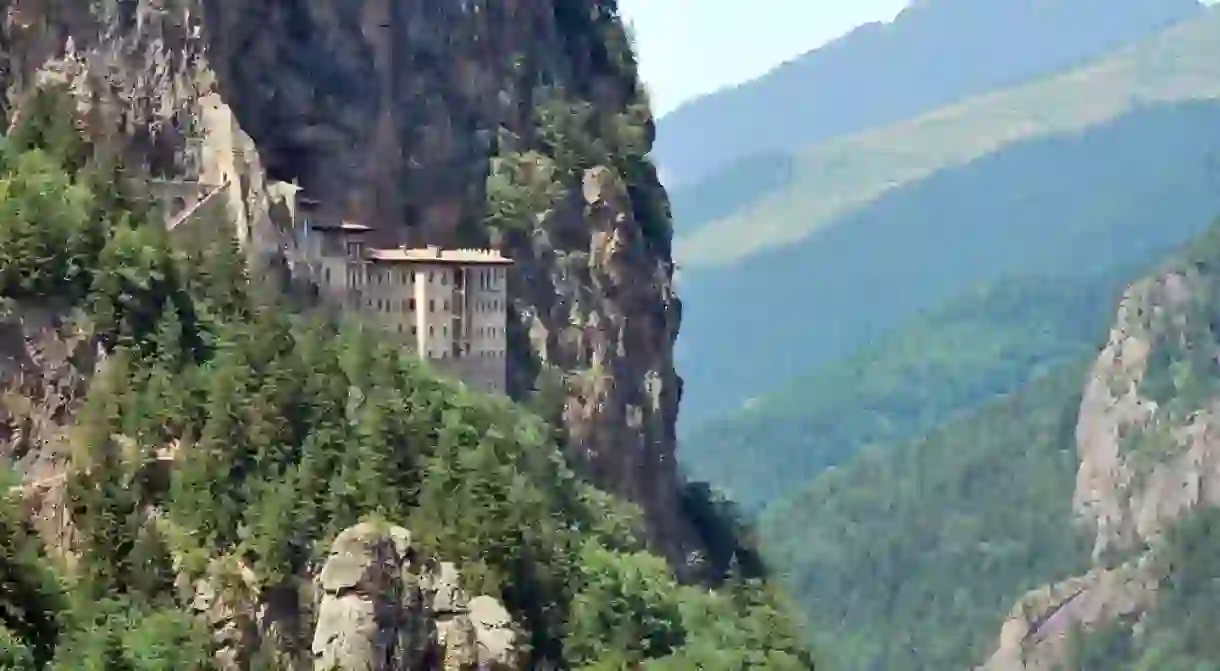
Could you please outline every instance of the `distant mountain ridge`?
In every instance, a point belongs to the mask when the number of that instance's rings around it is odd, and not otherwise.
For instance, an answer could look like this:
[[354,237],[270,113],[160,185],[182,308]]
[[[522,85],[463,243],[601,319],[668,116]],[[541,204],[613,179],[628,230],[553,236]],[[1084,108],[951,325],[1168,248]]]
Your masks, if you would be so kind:
[[678,341],[677,363],[685,381],[680,430],[684,459],[694,458],[701,446],[687,443],[696,424],[740,407],[744,399],[778,389],[792,376],[812,371],[848,356],[918,312],[932,309],[969,288],[1015,274],[1070,276],[1149,259],[1199,233],[1220,209],[1220,177],[1216,172],[1220,143],[1220,102],[1197,102],[1147,107],[1081,133],[1058,134],[1027,141],[893,190],[799,242],[723,266],[683,268],[678,284],[684,299],[683,332]]
[[[789,377],[844,357],[907,316],[965,290],[960,281],[987,281],[1060,256],[1045,270],[1109,263],[1103,259],[1180,244],[1214,216],[1220,192],[1220,147],[1214,114],[1220,109],[1220,7],[1082,66],[1013,88],[990,92],[888,127],[831,141],[795,155],[737,162],[733,170],[753,162],[754,168],[672,192],[677,231],[675,246],[684,311],[676,357],[685,381],[680,431],[778,387]],[[1166,226],[1151,225],[1156,197],[1180,209]],[[691,213],[718,217],[691,230]],[[765,192],[750,205],[740,205],[752,190]],[[741,324],[767,324],[765,329],[741,328]],[[738,306],[726,312],[726,299]]]
[[785,151],[900,121],[982,92],[1062,70],[1197,15],[1204,6],[1195,0],[921,0],[904,10],[892,23],[868,23],[839,39],[803,55],[750,82],[692,100],[660,119],[653,153],[669,187],[688,184],[723,169],[736,160],[758,154]]

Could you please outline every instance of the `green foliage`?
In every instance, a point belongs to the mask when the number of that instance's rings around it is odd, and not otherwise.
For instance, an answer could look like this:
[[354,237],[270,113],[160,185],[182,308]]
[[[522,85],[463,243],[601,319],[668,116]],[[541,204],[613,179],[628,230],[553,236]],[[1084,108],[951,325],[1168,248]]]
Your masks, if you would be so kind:
[[762,669],[783,671],[814,668],[814,661],[786,617],[788,607],[756,579],[729,583],[723,592],[710,592],[694,587],[681,588],[682,613],[689,632],[684,645],[671,655],[646,664],[646,668],[669,671],[692,669]]
[[1169,569],[1159,589],[1156,606],[1141,620],[1138,635],[1133,634],[1134,618],[1127,618],[1109,624],[1098,631],[1077,633],[1071,669],[1117,671],[1195,671],[1214,668],[1220,656],[1220,643],[1215,635],[1215,628],[1220,616],[1220,510],[1206,509],[1190,515],[1170,529],[1161,545],[1156,550],[1156,560]]
[[1036,380],[1019,393],[947,423],[923,439],[891,448],[866,451],[844,466],[826,472],[797,497],[769,509],[759,528],[765,555],[785,577],[793,597],[807,612],[818,646],[836,661],[835,667],[902,670],[964,668],[985,658],[1014,599],[1040,584],[1073,574],[1088,563],[1087,547],[1073,532],[1071,504],[1075,470],[1074,430],[1085,366],[1077,364]]
[[971,410],[994,397],[1017,390],[1032,377],[1089,353],[1103,334],[1116,297],[1129,273],[1115,272],[1081,281],[1046,278],[1020,278],[976,289],[935,310],[919,316],[845,360],[792,381],[782,390],[759,399],[750,408],[694,429],[682,442],[682,459],[694,476],[717,484],[748,511],[755,513],[793,488],[805,485],[827,467],[847,463],[862,448],[905,441],[908,437],[922,435],[957,414]]
[[487,223],[494,231],[529,233],[537,226],[537,222],[554,208],[563,196],[563,190],[555,162],[549,158],[536,152],[517,153],[510,152],[492,160],[492,166],[487,179],[486,188],[488,204]]
[[[82,556],[69,578],[71,598],[60,600],[55,578],[12,512],[0,508],[0,623],[7,634],[0,652],[21,663],[32,656],[36,668],[150,671],[211,668],[209,635],[180,602],[174,583],[244,563],[265,588],[298,600],[298,611],[310,612],[306,586],[337,532],[363,519],[382,518],[410,526],[423,556],[441,556],[462,566],[468,589],[501,597],[531,635],[532,665],[564,667],[616,658],[637,663],[680,652],[701,622],[714,622],[743,647],[741,656],[767,656],[769,641],[784,641],[785,624],[768,608],[739,608],[727,623],[706,612],[719,607],[718,594],[695,599],[676,583],[662,560],[644,553],[634,534],[639,515],[583,482],[565,465],[550,424],[501,398],[486,396],[434,376],[425,365],[359,324],[340,325],[290,311],[282,299],[253,284],[237,243],[223,233],[184,254],[172,251],[158,224],[125,207],[126,198],[95,195],[106,183],[95,174],[84,188],[34,150],[14,165],[12,184],[34,174],[61,191],[82,190],[81,202],[104,202],[102,242],[72,257],[84,279],[70,289],[15,256],[0,297],[42,299],[52,296],[87,309],[110,356],[92,381],[72,435],[72,467],[66,493]],[[52,250],[38,229],[30,232],[43,249]],[[8,193],[0,191],[0,208],[9,207]]]
[[683,516],[690,521],[700,537],[700,547],[706,548],[709,578],[717,582],[727,579],[731,575],[737,575],[749,579],[762,579],[767,572],[758,551],[753,527],[743,521],[737,505],[708,484],[700,482],[688,482],[680,492],[680,503]]
[[[21,513],[14,495],[6,493],[0,500],[0,668],[25,669],[38,668],[50,659],[63,627],[62,614],[66,606],[61,584],[48,569],[47,560],[33,532],[21,518]],[[6,492],[13,479],[5,476],[0,483]]]
[[11,162],[0,160],[6,167],[0,174],[0,292],[14,298],[62,294],[75,298],[87,290],[92,276],[87,272],[100,247],[104,222],[91,218],[91,192],[65,172],[51,155],[38,148],[18,154]]
[[51,668],[55,671],[205,671],[213,668],[208,647],[208,634],[202,622],[187,613],[168,609],[152,610],[119,600],[107,599],[79,609],[77,627],[62,645]]
[[645,554],[621,555],[591,543],[583,548],[580,559],[581,571],[580,585],[574,598],[565,643],[569,658],[578,665],[588,665],[613,655],[620,664],[634,665],[645,659],[664,656],[681,644],[683,635],[676,586],[663,560]]
[[90,153],[90,149],[78,129],[76,115],[76,101],[65,85],[37,86],[22,101],[16,116],[16,122],[6,138],[11,147],[18,152],[41,150],[47,152],[70,173],[75,173],[84,166]]
[[6,627],[0,626],[0,670],[7,671],[35,671],[37,667],[33,654],[24,642]]
[[[980,285],[994,286],[1016,276],[1055,278],[1071,286],[1121,270],[1156,263],[1206,227],[1217,211],[1214,148],[1220,141],[1220,103],[1148,106],[1089,128],[1004,147],[963,165],[950,166],[898,188],[886,183],[875,199],[851,202],[850,208],[812,235],[731,264],[700,267],[678,239],[675,255],[682,268],[678,281],[683,304],[683,333],[677,353],[685,383],[680,430],[684,439],[701,423],[738,410],[749,399],[780,391],[793,374],[812,373],[851,356],[923,312],[935,309]],[[733,229],[717,233],[733,251],[747,247],[746,237],[763,234],[766,226],[747,212]],[[839,198],[834,183],[852,153],[830,159],[817,173],[817,186],[834,192],[814,199]],[[814,210],[794,207],[776,220],[788,223],[818,218]],[[919,159],[925,153],[904,151],[880,156]],[[944,124],[949,132],[969,134],[952,123]],[[745,463],[762,460],[755,450]],[[855,167],[874,178],[867,164]],[[793,309],[793,296],[799,296],[801,309]],[[741,328],[740,324],[767,325],[763,328]]]

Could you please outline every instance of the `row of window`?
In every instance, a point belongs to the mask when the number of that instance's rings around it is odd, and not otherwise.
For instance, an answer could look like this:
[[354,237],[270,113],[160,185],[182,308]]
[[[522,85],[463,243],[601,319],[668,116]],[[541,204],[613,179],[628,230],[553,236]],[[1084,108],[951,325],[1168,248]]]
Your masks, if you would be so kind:
[[[477,336],[480,337],[500,336],[504,335],[504,329],[499,327],[484,327],[477,329]],[[409,327],[409,334],[412,336],[418,336],[418,328],[415,324]],[[442,325],[442,337],[448,337],[450,328],[446,325]],[[435,326],[431,325],[427,328],[429,336],[435,336]],[[404,334],[404,325],[400,323],[396,325],[398,334]]]
[[[486,351],[480,351],[476,353],[479,358],[503,359],[506,353],[502,350],[488,350]],[[440,350],[436,352],[429,351],[426,358],[433,359],[439,359],[462,358],[458,356],[455,356],[450,352],[446,350]]]
[[[392,283],[396,275],[399,284],[414,284],[418,275],[422,283],[423,272],[416,273],[402,268],[396,272],[387,268],[385,273],[375,271],[374,266],[368,265],[363,274],[356,268],[348,268],[348,285],[353,286]],[[474,272],[482,289],[492,289],[495,281],[503,279],[504,269],[479,269]],[[429,284],[435,283],[439,279],[440,286],[449,286],[449,272],[427,271],[426,278]],[[324,283],[331,283],[331,269],[327,267],[324,271]]]
[[[366,299],[366,306],[371,309],[375,307],[377,311],[390,312],[396,309],[403,312],[414,312],[417,306],[415,298],[401,300],[401,304],[389,299]],[[476,312],[484,312],[497,311],[504,305],[498,300],[491,301],[478,301],[474,303]],[[433,314],[436,310],[436,299],[429,299],[429,312]],[[442,311],[449,311],[451,305],[449,300],[442,300]]]
[[491,288],[494,281],[503,279],[505,273],[504,269],[500,268],[490,269],[484,268],[474,271],[478,280],[480,288],[485,289]]

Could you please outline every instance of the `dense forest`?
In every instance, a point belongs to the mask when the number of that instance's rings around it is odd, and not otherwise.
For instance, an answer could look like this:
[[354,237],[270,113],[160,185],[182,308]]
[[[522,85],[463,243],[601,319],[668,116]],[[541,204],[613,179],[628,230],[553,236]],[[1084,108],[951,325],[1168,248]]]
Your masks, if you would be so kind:
[[971,668],[990,654],[1003,619],[1018,596],[1043,583],[1068,576],[1088,564],[1087,546],[1072,527],[1071,503],[1076,467],[1074,431],[1085,367],[1076,361],[1037,378],[1021,391],[944,425],[922,440],[864,452],[846,465],[826,472],[809,489],[769,510],[759,529],[765,553],[784,572],[789,589],[808,614],[819,647],[837,668],[904,671]]
[[[1121,269],[1086,278],[1016,277],[969,291],[935,310],[919,315],[849,358],[798,378],[781,390],[757,399],[751,407],[697,427],[687,440],[690,468],[696,477],[714,482],[748,511],[758,511],[787,492],[805,486],[827,467],[848,463],[855,454],[869,446],[904,443],[997,396],[1016,391],[1030,379],[1093,351],[1110,319],[1115,298],[1136,271]],[[759,450],[762,445],[768,449],[758,459],[742,460],[739,455]]]
[[[1014,602],[1029,590],[1090,571],[1092,539],[1078,526],[1072,506],[1078,465],[1076,431],[1081,398],[1102,332],[1090,326],[1077,334],[1095,343],[1059,349],[1068,361],[1057,365],[1026,363],[1032,379],[1018,391],[945,420],[923,437],[906,441],[886,440],[823,472],[809,487],[766,508],[758,528],[763,554],[781,572],[792,595],[805,609],[816,644],[836,668],[892,670],[968,668],[986,659]],[[1144,488],[1152,470],[1181,452],[1182,442],[1166,438],[1176,429],[1209,414],[1218,392],[1216,291],[1220,288],[1220,223],[1161,265],[1156,274],[1128,291],[1123,331],[1152,345],[1147,370],[1139,380],[1139,393],[1157,405],[1146,427],[1124,431],[1118,445],[1131,472],[1130,488]],[[1220,516],[1205,508],[1183,516],[1162,538],[1149,538],[1123,553],[1108,553],[1105,565],[1141,560],[1152,562],[1161,580],[1154,609],[1071,635],[1064,671],[1135,671],[1212,669],[1220,654],[1210,633],[1219,617],[1214,586],[1220,573],[1214,530]],[[1054,323],[1083,325],[1094,318],[1081,311],[1073,322],[1065,310]],[[1171,275],[1182,280],[1173,292],[1156,280]]]
[[[751,571],[730,560],[720,589],[679,585],[663,561],[646,552],[637,538],[638,514],[587,485],[564,464],[552,426],[507,400],[485,396],[438,377],[358,323],[337,323],[250,279],[242,252],[217,221],[217,236],[190,249],[171,248],[157,213],[119,183],[119,161],[81,139],[67,116],[29,114],[0,145],[0,293],[8,316],[31,306],[55,306],[75,328],[92,335],[108,354],[77,416],[71,442],[68,487],[76,561],[67,564],[31,530],[12,489],[0,503],[0,663],[5,669],[94,669],[143,671],[211,668],[210,633],[185,610],[179,582],[207,575],[223,581],[242,566],[254,572],[264,593],[289,602],[311,623],[310,577],[337,532],[363,519],[385,519],[409,527],[425,553],[460,563],[468,590],[500,596],[530,634],[531,667],[690,669],[806,669],[813,663],[773,592]],[[249,668],[272,669],[308,654],[307,643],[290,634],[266,649],[245,651]]]
[[1093,632],[1073,631],[1065,671],[1201,671],[1216,668],[1220,655],[1220,642],[1215,635],[1216,624],[1220,619],[1220,561],[1220,511],[1209,509],[1195,514],[1172,528],[1161,546],[1158,561],[1173,572],[1161,584],[1156,608],[1141,620],[1134,618],[1121,618]]

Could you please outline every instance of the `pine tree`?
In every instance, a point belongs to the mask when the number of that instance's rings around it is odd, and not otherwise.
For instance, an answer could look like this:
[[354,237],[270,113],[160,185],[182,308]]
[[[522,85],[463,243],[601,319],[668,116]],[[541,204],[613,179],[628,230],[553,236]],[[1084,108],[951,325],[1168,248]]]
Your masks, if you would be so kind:
[[71,173],[77,172],[85,163],[88,147],[78,127],[72,96],[65,88],[56,86],[45,86],[36,88],[28,94],[19,109],[17,122],[9,135],[10,140],[19,151],[40,148],[48,152]]
[[74,470],[68,481],[68,493],[74,521],[81,533],[88,556],[85,568],[87,590],[96,595],[122,593],[125,589],[127,556],[134,542],[139,504],[139,491],[133,486],[136,464],[129,463],[134,442],[120,434],[126,409],[131,402],[128,372],[131,352],[120,350],[113,355],[104,371],[95,378],[86,402],[80,413],[73,438]]
[[0,499],[0,630],[7,634],[6,640],[0,642],[0,647],[7,647],[9,656],[14,660],[29,658],[40,665],[50,659],[62,628],[61,615],[67,606],[55,577],[47,570],[47,563],[33,533],[21,519],[19,510],[11,498]]
[[0,669],[7,671],[35,671],[39,668],[35,660],[33,653],[21,638],[4,626],[0,624]]
[[145,603],[170,605],[172,601],[172,592],[175,576],[169,549],[157,528],[155,520],[149,520],[140,526],[127,563],[129,574],[126,581],[130,586],[131,591]]

